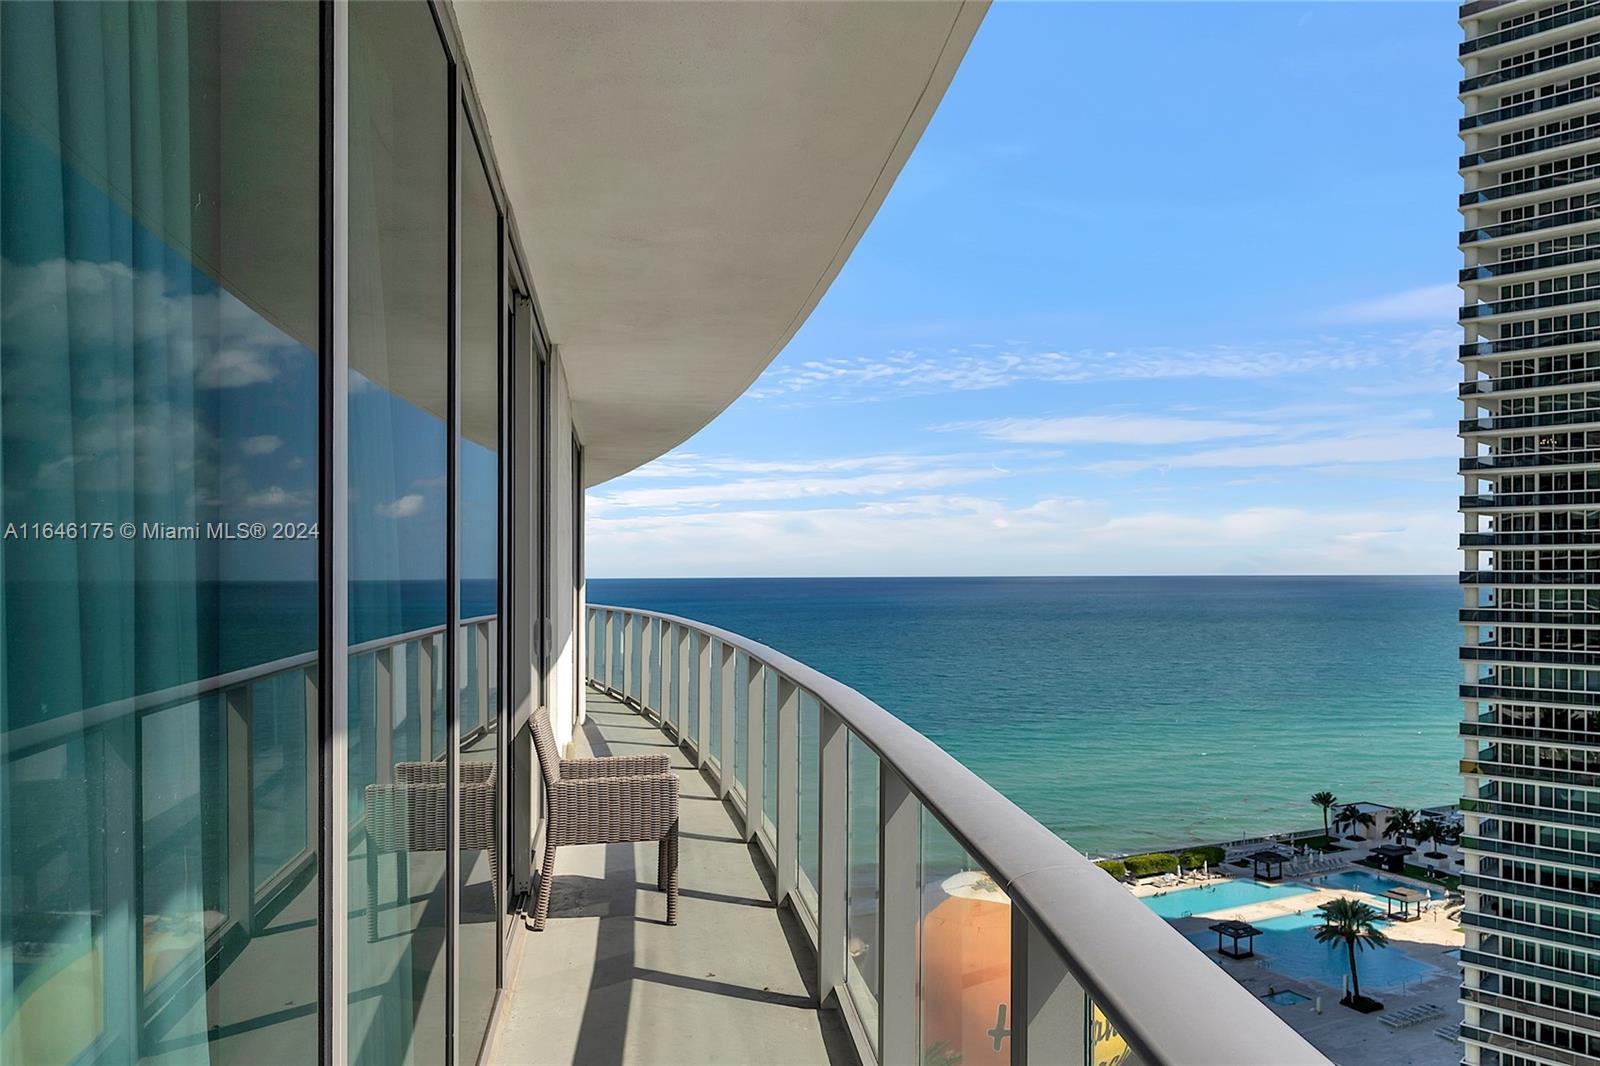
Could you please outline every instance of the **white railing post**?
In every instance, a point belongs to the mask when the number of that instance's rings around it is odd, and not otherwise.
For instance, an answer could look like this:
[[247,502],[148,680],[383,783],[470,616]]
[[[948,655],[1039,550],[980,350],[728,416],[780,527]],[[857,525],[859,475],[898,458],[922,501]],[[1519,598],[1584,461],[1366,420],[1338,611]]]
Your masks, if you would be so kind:
[[695,722],[695,740],[699,766],[703,769],[709,768],[710,762],[710,704],[712,661],[711,637],[703,633],[698,635],[698,691]]
[[620,690],[624,702],[627,703],[632,694],[634,667],[636,659],[636,648],[634,618],[629,612],[623,612],[621,616],[622,636],[622,665],[623,669]]
[[491,679],[490,654],[491,649],[489,623],[485,622],[477,625],[478,635],[476,652],[478,686],[477,691],[478,717],[478,727],[487,729],[491,725],[489,696]]
[[884,1063],[919,1062],[920,1024],[918,998],[918,927],[921,919],[919,877],[920,855],[919,804],[905,779],[886,762],[880,762],[879,799],[879,937],[879,1060]]
[[799,720],[799,689],[792,681],[780,675],[777,680],[776,704],[777,724],[777,761],[775,902],[780,905],[796,891],[798,850]]
[[252,731],[253,727],[252,686],[246,683],[224,693],[226,770],[225,813],[227,828],[227,913],[249,933],[255,930],[254,900],[253,791]]
[[420,761],[429,762],[435,756],[432,749],[434,700],[433,665],[434,655],[434,645],[431,637],[421,637],[416,643],[418,658],[418,698],[420,738],[419,749]]
[[721,700],[719,730],[719,794],[725,801],[732,795],[736,776],[735,771],[736,718],[735,705],[737,686],[736,668],[737,652],[733,645],[719,641],[721,670]]
[[746,655],[747,722],[746,727],[746,801],[745,840],[757,840],[763,816],[765,771],[765,676],[763,666],[759,660]]
[[595,650],[598,657],[592,677],[601,689],[608,689],[610,685],[609,677],[611,658],[609,623],[609,611],[597,611]]
[[375,741],[375,772],[373,780],[381,784],[391,783],[393,779],[393,741],[394,715],[392,683],[393,665],[392,648],[384,647],[373,653]]
[[1082,1066],[1089,1062],[1087,997],[1052,946],[1015,905],[1011,910],[1012,937],[1011,982],[1011,1060],[1015,1066]]
[[646,658],[649,674],[644,687],[643,701],[652,708],[657,722],[664,724],[666,720],[665,696],[664,687],[659,684],[663,672],[662,655],[662,622],[653,616],[645,616],[645,624],[648,630],[650,651]]
[[846,912],[848,780],[848,729],[838,715],[826,705],[819,705],[819,864],[818,905],[818,1003],[824,1003],[843,986],[846,951]]

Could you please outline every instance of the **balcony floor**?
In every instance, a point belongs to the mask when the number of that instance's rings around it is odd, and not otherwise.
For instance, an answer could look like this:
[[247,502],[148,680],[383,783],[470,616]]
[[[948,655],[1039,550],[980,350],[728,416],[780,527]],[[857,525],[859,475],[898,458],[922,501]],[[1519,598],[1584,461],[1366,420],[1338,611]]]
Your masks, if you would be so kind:
[[656,844],[603,845],[560,848],[546,931],[523,933],[510,961],[510,979],[488,1062],[510,1066],[558,1064],[801,1064],[854,1063],[850,1040],[835,1012],[815,1009],[811,950],[794,916],[773,906],[770,878],[707,781],[655,726],[609,697],[589,691],[579,753],[601,755],[669,752],[682,783],[679,924],[665,926],[665,896],[656,890]]

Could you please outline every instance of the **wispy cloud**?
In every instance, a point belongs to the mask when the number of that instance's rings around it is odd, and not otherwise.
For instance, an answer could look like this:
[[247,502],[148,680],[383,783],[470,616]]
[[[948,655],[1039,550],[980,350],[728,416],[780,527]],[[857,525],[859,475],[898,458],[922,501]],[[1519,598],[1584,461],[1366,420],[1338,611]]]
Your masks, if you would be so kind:
[[621,509],[675,508],[716,506],[736,502],[779,501],[836,497],[878,497],[923,491],[992,479],[1006,472],[993,467],[920,470],[891,470],[841,476],[789,476],[746,478],[717,483],[618,489],[591,494],[588,506],[591,513],[604,513]]
[[1414,288],[1345,305],[1335,309],[1325,317],[1332,322],[1370,324],[1381,323],[1434,322],[1453,322],[1462,301],[1462,292],[1456,284],[1442,283]]
[[1109,415],[1088,415],[1051,418],[1011,418],[949,424],[935,428],[950,431],[973,431],[989,439],[1026,444],[1076,444],[1080,443],[1150,445],[1172,444],[1261,435],[1275,432],[1273,427],[1253,422],[1163,417]]
[[404,494],[391,502],[376,504],[374,510],[381,517],[392,519],[401,519],[411,517],[421,513],[424,508],[425,498],[420,494]]
[[1373,430],[1343,435],[1330,435],[1278,443],[1233,446],[1145,458],[1108,460],[1092,464],[1087,468],[1106,473],[1125,473],[1145,469],[1295,467],[1381,463],[1450,458],[1460,453],[1460,442],[1446,427],[1418,429]]
[[[1278,345],[1218,345],[1189,349],[1161,347],[1138,349],[1032,349],[1011,341],[1005,345],[973,344],[957,349],[894,351],[881,357],[845,357],[778,364],[762,376],[748,394],[753,399],[795,398],[805,395],[818,400],[875,400],[896,396],[997,389],[1028,382],[1062,383],[1180,379],[1250,380],[1362,369],[1403,370],[1449,364],[1453,333],[1441,327],[1389,336],[1319,336]],[[1341,321],[1357,321],[1355,313],[1347,308]],[[1389,321],[1372,316],[1362,321]]]

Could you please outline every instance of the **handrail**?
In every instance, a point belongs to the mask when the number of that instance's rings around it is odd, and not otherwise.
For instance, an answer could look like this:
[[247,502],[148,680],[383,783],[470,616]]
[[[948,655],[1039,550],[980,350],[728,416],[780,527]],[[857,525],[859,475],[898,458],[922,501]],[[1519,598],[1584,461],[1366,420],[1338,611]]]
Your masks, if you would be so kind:
[[[1199,1046],[1217,1061],[1270,1066],[1328,1062],[1308,1042],[1103,871],[928,738],[851,687],[783,653],[736,633],[671,614],[595,604],[587,611],[649,619],[687,629],[731,647],[816,698],[908,785],[910,792],[996,881],[1122,1036],[1149,1066],[1190,1061]],[[603,649],[609,670],[611,648]]]

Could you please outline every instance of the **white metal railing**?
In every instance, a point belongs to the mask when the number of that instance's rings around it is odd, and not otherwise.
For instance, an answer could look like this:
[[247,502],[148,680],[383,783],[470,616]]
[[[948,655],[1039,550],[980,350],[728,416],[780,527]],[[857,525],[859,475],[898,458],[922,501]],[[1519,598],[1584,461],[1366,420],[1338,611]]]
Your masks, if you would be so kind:
[[[993,1041],[990,1052],[1017,1064],[1171,1064],[1204,1061],[1281,1066],[1328,1063],[1324,1056],[1124,888],[931,741],[856,691],[771,648],[725,630],[667,614],[596,605],[586,613],[589,682],[650,717],[689,754],[743,821],[743,832],[773,866],[775,901],[791,905],[816,952],[818,1001],[839,1007],[864,1062],[929,1062],[959,1051],[948,1034],[961,1031]],[[929,907],[940,898],[997,901],[1009,916],[1009,937],[985,938],[981,919],[952,941],[945,928],[979,911]]]

